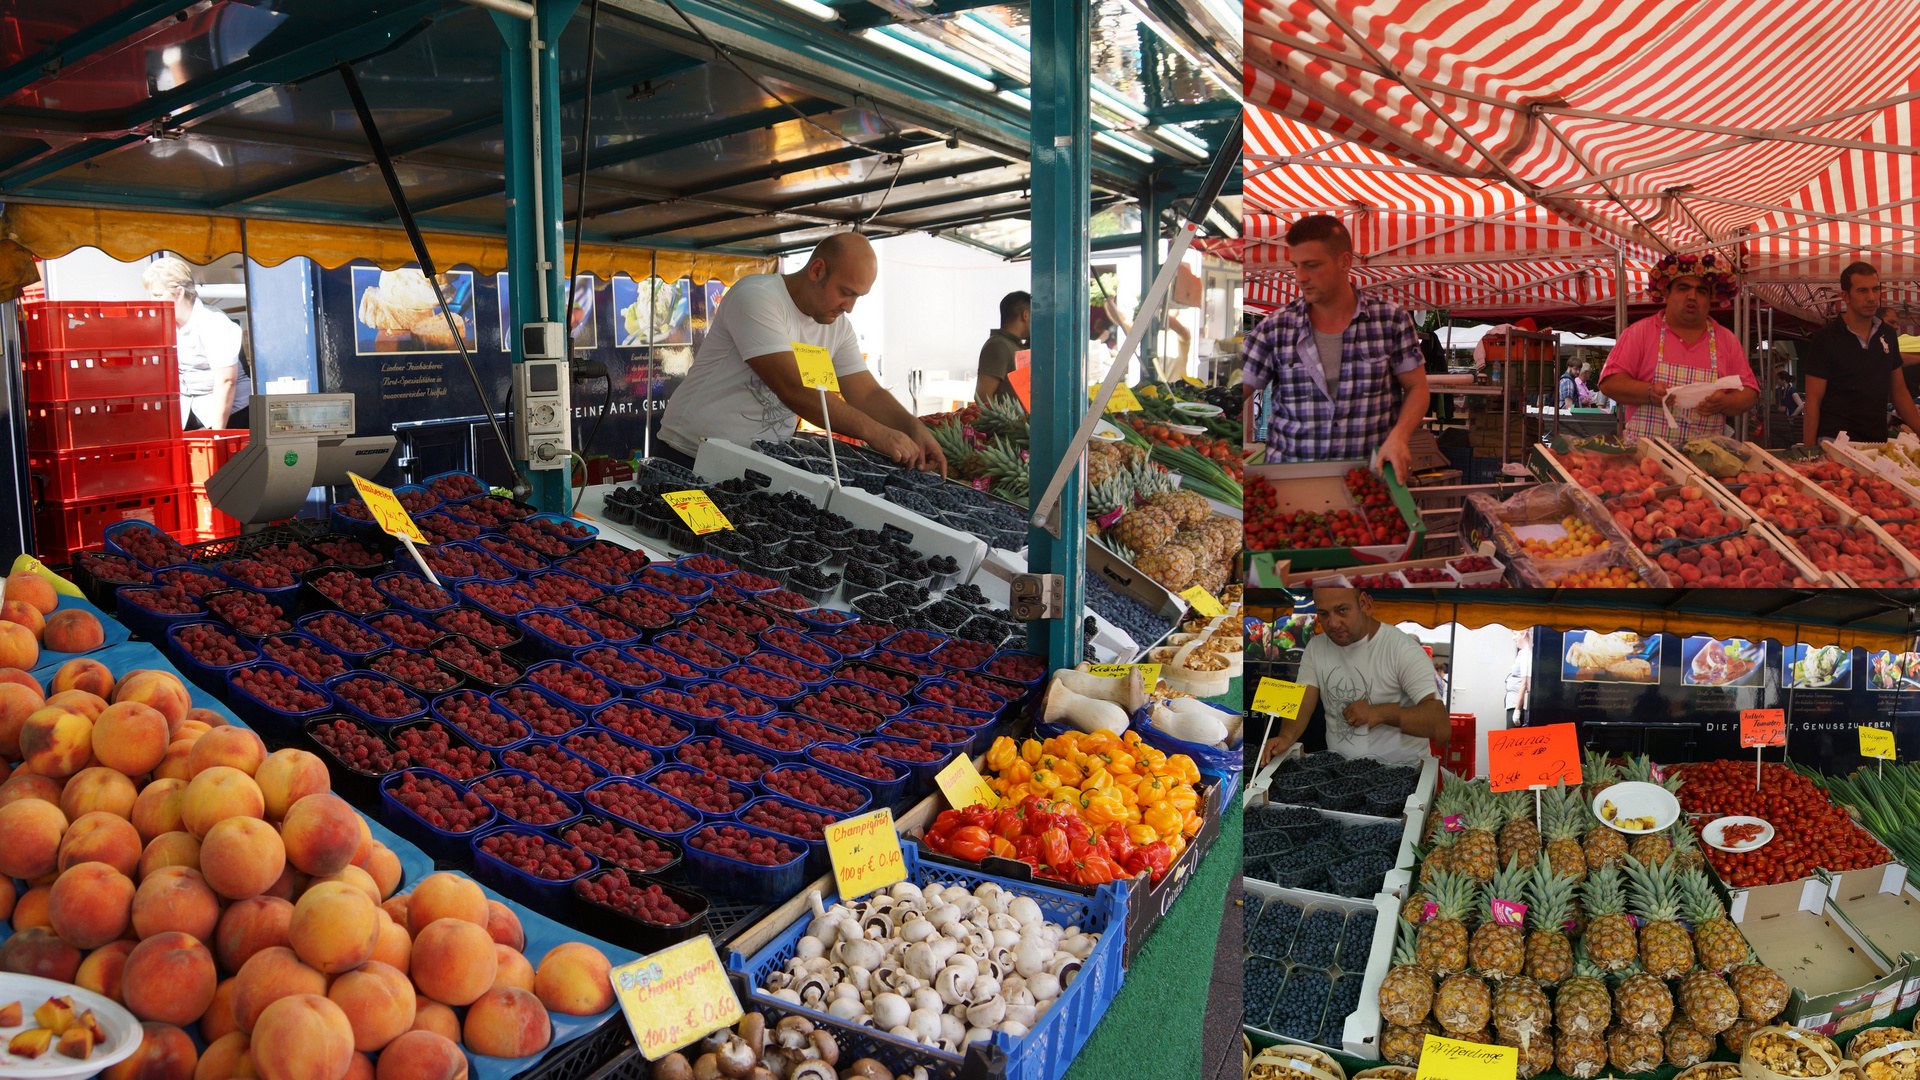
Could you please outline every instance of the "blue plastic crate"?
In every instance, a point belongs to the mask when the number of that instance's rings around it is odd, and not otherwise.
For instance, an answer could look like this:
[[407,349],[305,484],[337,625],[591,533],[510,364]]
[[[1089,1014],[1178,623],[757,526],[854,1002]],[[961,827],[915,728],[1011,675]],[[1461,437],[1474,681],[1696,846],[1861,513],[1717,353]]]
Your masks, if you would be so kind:
[[[836,679],[829,682],[824,689],[829,696],[848,704],[867,709],[890,719],[899,715],[912,707],[912,703],[905,699],[850,680]],[[884,708],[877,708],[867,699],[878,696]],[[843,690],[848,693],[859,694],[859,698],[845,697],[835,691]]]
[[[162,651],[192,682],[211,693],[221,693],[226,689],[225,673],[257,662],[262,658],[258,645],[243,638],[222,623],[204,620],[176,623],[168,627],[162,640]],[[181,631],[193,626],[201,626],[227,639],[235,645],[252,653],[252,658],[228,665],[211,665],[202,663],[177,644],[176,637]]]
[[492,571],[495,576],[484,574],[451,579],[457,581],[480,580],[484,581],[505,582],[516,580],[518,576],[514,568],[497,559],[494,555],[475,543],[463,541],[454,541],[439,546],[442,551],[455,550],[471,555],[478,562]]
[[[633,584],[649,588],[693,605],[710,598],[713,594],[713,580],[697,574],[681,571],[671,566],[656,566],[649,567],[634,579]],[[683,595],[649,585],[645,575],[656,571],[673,579],[676,583],[691,582],[701,586],[701,592]]]
[[[688,711],[685,704],[688,695],[683,691],[675,691],[664,687],[647,690],[637,695],[632,699],[647,707],[664,713],[682,723],[694,726],[695,730],[711,730],[712,721],[718,717]],[[699,702],[705,707],[719,710],[718,716],[733,716],[732,707],[723,702],[709,702]]]
[[[739,662],[742,658],[692,635],[676,631],[657,635],[652,643],[652,648],[674,655],[685,665],[700,671],[704,679],[713,679],[722,671]],[[696,642],[725,659],[725,664],[709,664],[686,656],[681,650],[687,648],[689,641]]]
[[[599,709],[621,698],[620,690],[592,670],[570,660],[553,659],[532,664],[527,667],[527,681],[574,710],[589,717]],[[576,703],[561,696],[538,682],[538,675],[555,671],[566,671],[589,678],[604,696],[601,700],[590,703]]]
[[844,820],[852,815],[825,810],[782,795],[770,794],[757,798],[742,806],[735,816],[735,821],[744,826],[764,829],[795,845],[805,846],[808,853],[806,872],[809,879],[831,873],[831,863],[825,839],[810,840],[767,826],[748,825],[743,816],[753,807],[764,804],[782,805],[806,812],[824,816],[830,821]]
[[222,570],[216,566],[195,566],[196,570],[214,577],[229,586],[259,595],[286,612],[297,611],[299,593],[302,583],[297,574],[294,585],[272,588],[261,588],[247,583]]
[[957,748],[933,744],[928,748],[943,755],[936,760],[929,762],[912,761],[892,756],[888,750],[895,747],[919,747],[919,741],[886,736],[874,736],[854,741],[853,746],[869,750],[909,771],[909,797],[918,798],[931,793],[936,786],[936,775],[960,752]]
[[1006,674],[996,674],[996,677],[1024,684],[1030,688],[1038,686],[1047,677],[1044,670],[1045,659],[1025,650],[1013,649],[1002,649],[989,658],[988,662],[977,669],[983,673],[994,674],[991,669],[995,662],[1009,656],[1031,657],[1040,660],[1043,668],[1041,673],[1030,678],[1018,679]]
[[[690,694],[699,694],[709,701],[728,706],[729,714],[751,718],[769,717],[782,709],[779,703],[741,687],[720,679],[689,682],[684,692]],[[728,699],[739,698],[738,702]]]
[[[381,729],[423,717],[427,711],[429,703],[427,699],[398,681],[382,673],[369,670],[355,670],[329,679],[323,687],[335,700],[338,710],[377,729]],[[338,694],[336,687],[356,679],[366,679],[397,689],[413,702],[413,707],[404,715],[393,717],[382,717],[373,715]]]
[[919,742],[917,737],[901,732],[898,725],[909,722],[918,724],[945,734],[945,739],[934,738],[935,745],[943,745],[954,749],[970,751],[977,734],[971,730],[911,716],[911,709],[908,714],[890,721],[878,729],[874,734],[881,737],[897,738]]
[[[776,749],[740,735],[740,731],[761,731],[765,726],[760,718],[723,717],[716,721],[714,726],[715,736],[731,749],[751,753],[767,761],[769,766],[798,762],[804,760],[804,749],[791,751]],[[807,717],[798,717],[811,723],[822,723]],[[840,729],[829,728],[830,732]]]
[[421,485],[431,490],[436,481],[455,478],[464,478],[471,482],[471,486],[477,487],[479,491],[465,491],[451,500],[441,494],[442,501],[453,502],[462,501],[491,491],[491,486],[476,474],[463,470],[451,470],[446,472],[438,473],[425,478]]
[[563,827],[577,820],[581,815],[582,809],[580,800],[551,786],[532,773],[517,769],[503,768],[477,778],[467,786],[479,794],[480,784],[492,778],[513,777],[538,786],[557,798],[571,813],[557,821],[538,825],[522,821],[498,806],[494,806],[496,814],[502,821],[514,823],[529,827],[533,831],[539,831],[546,828]]
[[[823,609],[805,609],[787,612],[790,616],[806,625],[810,631],[831,633],[838,629],[858,620],[862,617],[856,612],[822,608]],[[832,611],[837,615],[846,617],[839,619],[822,619],[815,616],[818,611]]]
[[423,484],[404,484],[396,486],[392,489],[397,498],[402,494],[420,494],[426,496],[430,501],[426,507],[417,511],[409,509],[408,514],[427,514],[435,512],[445,501],[442,497]]
[[[590,670],[604,682],[615,688],[623,696],[631,697],[646,690],[669,685],[665,674],[609,643],[581,650],[575,661]],[[603,650],[612,653],[615,659],[623,663],[633,664],[646,672],[645,682],[631,683],[585,663],[579,659]]]
[[937,687],[946,687],[977,692],[998,700],[1001,704],[991,709],[985,710],[966,708],[954,705],[945,705],[945,707],[961,713],[979,717],[985,722],[992,722],[1004,716],[1009,706],[1007,699],[990,691],[943,679],[925,681],[914,691],[913,699],[916,704],[927,705],[941,705],[945,704],[927,697],[928,692]]
[[[780,795],[805,803],[806,801],[782,788],[778,788],[768,783],[768,779],[803,770],[812,770],[839,784],[853,788],[856,792],[866,797],[862,804],[850,810],[834,810],[833,812],[855,815],[877,808],[872,789],[865,784],[836,771],[828,769],[809,760],[793,764],[778,765],[763,774],[759,786],[768,794]],[[821,810],[833,810],[828,807],[816,807]]]
[[446,602],[433,607],[421,607],[403,600],[388,590],[388,584],[404,578],[410,578],[429,588],[435,588],[416,570],[401,570],[375,577],[372,583],[377,592],[388,599],[392,608],[420,616],[429,616],[450,610],[459,605],[458,598],[448,588],[440,587],[440,592],[444,593]]
[[[528,656],[557,661],[572,661],[579,653],[607,645],[604,637],[597,632],[573,622],[554,611],[543,610],[520,615],[515,618],[515,623],[524,635],[522,649]],[[527,620],[534,616],[557,619],[566,627],[579,630],[590,635],[592,639],[585,645],[568,645],[557,641],[538,629]]]
[[[722,683],[733,686],[741,692],[772,703],[780,710],[788,709],[794,703],[811,693],[817,692],[817,688],[764,670],[744,662],[723,670],[715,680],[701,680],[699,684]],[[726,677],[735,673],[760,676],[770,679],[780,679],[792,685],[790,692],[776,696],[762,691],[750,689]]]
[[[563,738],[587,725],[601,706],[593,710],[584,710],[563,699],[542,687],[530,682],[524,682],[493,692],[490,696],[495,703],[497,709],[520,720],[522,724],[528,727],[534,737],[549,740]],[[563,732],[557,733],[543,732],[529,720],[520,716],[506,700],[508,694],[517,690],[528,691],[547,702],[564,710],[578,721]]]
[[[660,766],[650,771],[641,778],[651,788],[662,793],[676,804],[697,815],[706,823],[732,820],[739,807],[735,807],[724,813],[707,810],[697,807],[675,795],[657,783],[662,776],[671,774],[712,775],[674,759],[669,759]],[[744,783],[715,776],[725,783],[730,794],[742,795],[741,807],[766,792],[756,783]]]
[[[518,582],[485,581],[474,578],[458,579],[457,584],[443,577],[442,582],[449,585],[461,597],[462,602],[500,621],[511,623],[521,614],[536,610],[545,611],[554,609],[534,603],[524,586]],[[524,611],[508,611],[469,591],[464,587],[475,584],[503,587],[528,605]],[[515,623],[513,628],[517,634],[520,628]]]
[[[476,746],[497,752],[519,745],[533,735],[530,727],[488,695],[477,690],[461,690],[438,696],[430,704],[429,715],[464,735]],[[444,710],[451,704],[451,700],[464,694],[470,694],[485,702],[491,712],[517,725],[523,733],[509,742],[495,744],[483,741],[464,729],[452,720]]]
[[[483,536],[470,542],[488,552],[496,561],[505,566],[519,578],[523,578],[548,571],[552,564],[549,558],[519,542],[503,536]],[[523,566],[503,556],[493,548],[505,548],[516,558],[532,565]]]
[[[652,709],[637,702],[623,702],[597,713],[591,725],[595,728],[606,730],[615,735],[666,755],[690,738],[698,735],[698,728],[683,719],[669,714],[663,710]],[[621,709],[637,712],[644,711],[667,718],[681,734],[663,746],[633,736],[614,727],[611,721]]]
[[453,832],[434,826],[400,803],[390,791],[401,785],[409,774],[418,774],[449,785],[463,795],[469,792],[468,786],[431,768],[415,767],[388,774],[380,783],[380,820],[396,833],[413,843],[437,862],[468,865],[472,857],[471,839],[498,827],[500,822],[510,820],[492,807],[490,816],[473,830],[466,832]]
[[[1078,973],[1027,1035],[1017,1038],[996,1031],[992,1039],[1007,1055],[1007,1080],[1058,1080],[1066,1071],[1100,1021],[1121,985],[1127,903],[1124,887],[1109,883],[1087,898],[1033,883],[1004,880],[969,869],[921,861],[912,845],[903,848],[908,881],[923,888],[931,884],[960,885],[972,889],[989,880],[1016,895],[1032,898],[1050,921],[1102,935]],[[805,1016],[816,1026],[831,1030],[844,1048],[850,1039],[872,1039],[898,1053],[935,1061],[943,1068],[958,1069],[962,1057],[865,1027],[855,1027],[826,1014],[783,1002],[760,989],[767,975],[785,966],[813,917],[808,912],[751,957],[730,951],[727,968],[745,979],[749,1006]]]
[[601,866],[599,858],[588,854],[592,864],[589,868],[559,881],[537,877],[508,863],[483,849],[482,844],[491,837],[505,835],[536,836],[548,843],[569,846],[544,830],[521,824],[509,824],[494,829],[477,831],[470,840],[473,876],[503,895],[542,912],[560,914],[569,912],[573,905],[572,883],[600,871]]
[[[587,789],[581,801],[589,813],[601,816],[652,837],[671,841],[685,849],[687,837],[707,824],[707,819],[698,812],[668,795],[634,778],[626,777],[611,777]],[[634,787],[680,808],[693,819],[692,825],[675,832],[663,832],[648,828],[594,801],[592,797],[594,792],[617,786]]]
[[[608,769],[564,747],[565,739],[579,733],[583,728],[559,739],[532,739],[521,745],[501,752],[500,759],[503,767],[530,772],[535,771],[523,764],[514,764],[510,759],[510,755],[539,752],[541,747],[549,747],[559,750],[565,759],[576,761],[588,770],[591,779],[577,791],[568,789],[542,777],[543,782],[567,795],[577,798],[581,792],[612,775]],[[644,771],[649,772],[658,767],[656,763]]]
[[[951,640],[950,636],[931,631],[912,631],[904,630],[899,633],[891,636],[878,644],[891,651],[918,658],[928,657]],[[918,632],[934,639],[931,647],[918,651],[904,648],[897,644],[906,634]]]
[[[810,692],[819,692],[833,676],[832,672],[789,656],[776,650],[764,649],[751,655],[744,660],[743,664],[769,674],[799,682]],[[781,659],[803,665],[813,673],[804,678],[784,674],[766,665],[767,654],[777,655]]]
[[[570,593],[570,606],[602,598],[619,590],[600,582],[591,580],[565,570],[550,568],[545,570],[524,575],[523,579],[531,585],[543,580],[552,579],[564,588],[580,594],[576,596]],[[592,594],[586,593],[587,589],[595,590]],[[628,585],[619,588],[633,588]]]
[[[642,643],[647,635],[643,628],[635,627],[613,615],[592,606],[588,603],[582,602],[561,610],[557,613],[570,621],[581,622],[581,616],[590,613],[601,625],[587,626],[601,636],[605,645],[622,646]],[[613,630],[614,634],[609,635],[608,630]]]
[[[385,634],[371,628],[352,615],[342,612],[329,610],[312,612],[294,619],[294,629],[304,632],[320,641],[329,648],[354,664],[362,664],[373,655],[393,647],[393,642]],[[375,648],[362,651],[349,651],[329,641],[319,633],[307,629],[310,624],[330,617],[342,619],[373,636],[378,642]]]
[[591,524],[556,513],[542,512],[525,519],[526,523],[538,527],[539,522],[558,522],[585,530],[591,535],[582,539],[563,536],[556,533],[548,532],[573,548],[577,549],[586,545],[599,535],[599,529]]
[[329,531],[336,534],[369,543],[384,534],[377,523],[349,516],[342,512],[342,508],[349,504],[344,502],[330,506],[328,521]]
[[208,614],[205,605],[190,596],[195,608],[192,612],[176,614],[155,612],[141,606],[129,597],[142,591],[151,592],[158,587],[149,585],[120,586],[115,592],[116,617],[134,634],[150,642],[162,642],[171,627],[192,621],[206,621]]
[[[275,737],[281,742],[295,742],[299,739],[302,726],[306,721],[333,711],[334,699],[326,690],[302,679],[290,669],[275,663],[257,661],[226,671],[225,678],[227,688],[224,699],[243,722],[259,731]],[[301,688],[318,694],[325,700],[320,707],[301,712],[286,712],[268,705],[234,683],[234,676],[241,670],[264,670],[281,672],[297,680]]]
[[901,764],[890,762],[885,763],[896,774],[892,780],[877,780],[822,761],[816,754],[821,749],[856,751],[851,742],[843,743],[817,743],[807,748],[804,755],[807,763],[833,777],[865,788],[871,794],[874,806],[891,806],[897,803],[911,778],[910,770]]
[[809,853],[806,847],[778,834],[729,821],[717,823],[711,822],[706,827],[724,826],[743,829],[751,835],[774,840],[800,849],[789,862],[770,867],[751,864],[705,851],[695,845],[691,835],[685,845],[685,870],[689,882],[697,891],[722,893],[746,901],[764,904],[780,903],[796,894],[806,882]]
[[119,537],[132,530],[143,529],[156,533],[168,544],[178,549],[180,545],[164,532],[149,522],[137,519],[120,521],[106,527],[103,532],[103,547],[106,553],[128,559],[150,570],[160,569],[160,567],[149,565],[136,557],[119,543]]

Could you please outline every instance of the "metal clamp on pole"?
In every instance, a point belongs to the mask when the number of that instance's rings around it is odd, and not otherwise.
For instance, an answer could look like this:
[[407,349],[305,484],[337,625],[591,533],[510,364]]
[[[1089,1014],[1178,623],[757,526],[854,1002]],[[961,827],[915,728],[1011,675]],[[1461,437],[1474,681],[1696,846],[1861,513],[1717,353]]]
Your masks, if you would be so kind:
[[[1073,470],[1079,467],[1087,445],[1112,396],[1150,326],[1151,319],[1135,319],[1066,452],[1038,500],[1033,505],[1032,524],[1042,528],[1058,540],[1063,534],[1058,512],[1061,492]],[[1170,250],[1143,299],[1141,311],[1153,311],[1161,304],[1197,231],[1226,182],[1231,169],[1239,165],[1244,125],[1243,118],[1236,117],[1187,213],[1185,222],[1172,239]]]

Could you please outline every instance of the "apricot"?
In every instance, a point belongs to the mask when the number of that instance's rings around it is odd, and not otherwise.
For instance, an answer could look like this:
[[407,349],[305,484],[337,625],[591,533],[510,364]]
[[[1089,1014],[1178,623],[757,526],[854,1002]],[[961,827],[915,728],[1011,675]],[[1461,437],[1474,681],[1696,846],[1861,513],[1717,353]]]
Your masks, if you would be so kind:
[[[98,660],[82,657],[66,661],[57,669],[48,689],[49,697],[76,690],[94,695],[104,702],[112,693],[115,681],[111,670]],[[27,669],[31,670],[32,665],[27,665]]]
[[32,927],[52,928],[48,914],[48,907],[52,884],[44,884],[32,887],[20,895],[12,919],[15,931]]
[[171,672],[155,670],[136,670],[126,674],[112,687],[111,697],[114,702],[130,701],[141,702],[154,708],[167,718],[171,729],[177,731],[193,707],[190,695],[185,685]]
[[140,702],[129,701],[107,706],[95,720],[92,736],[93,754],[104,765],[132,777],[151,772],[164,757],[172,735],[166,718],[157,711]]
[[419,990],[436,1001],[455,1006],[471,1004],[492,986],[497,970],[494,943],[480,924],[444,917],[428,925],[415,936],[410,962],[410,973]]
[[[468,1073],[467,1059],[460,1046],[442,1033],[417,1027],[393,1040],[381,1054],[377,1066],[377,1080],[466,1080]],[[443,1006],[435,1006],[447,1013],[448,1020],[452,1020],[452,1013]]]
[[201,842],[183,831],[161,833],[150,842],[142,853],[136,876],[137,880],[144,881],[146,877],[166,867],[184,867],[199,871]]
[[32,630],[15,622],[0,622],[0,665],[30,670],[37,666],[40,649],[38,640]]
[[24,764],[35,772],[56,779],[67,778],[83,769],[92,755],[91,736],[93,721],[82,713],[50,704],[28,717],[21,728],[20,745]]
[[267,758],[266,746],[260,736],[248,728],[229,726],[209,730],[195,741],[189,760],[190,773],[195,776],[213,766],[230,766],[252,777]]
[[461,1035],[459,1018],[450,1007],[420,995],[417,999],[416,1018],[412,1030],[433,1032],[457,1043]]
[[441,872],[427,876],[412,892],[408,907],[409,928],[416,940],[423,929],[433,922],[445,918],[461,919],[486,928],[488,922],[488,910],[484,893],[476,882],[461,875]]
[[18,930],[0,945],[0,971],[37,976],[61,982],[73,982],[83,958],[80,951],[64,941],[49,927],[33,926]]
[[78,609],[68,609],[56,612],[46,618],[42,635],[43,645],[48,651],[62,653],[85,653],[101,648],[104,643],[104,627],[92,613]]
[[42,639],[47,625],[47,618],[35,606],[16,600],[7,600],[0,604],[0,620],[25,627],[38,640]]
[[184,831],[183,803],[188,784],[186,780],[177,778],[153,779],[139,792],[129,816],[130,822],[146,844],[166,832]]
[[76,821],[86,814],[97,811],[104,812],[123,820],[129,819],[138,794],[135,785],[128,775],[109,767],[97,765],[83,769],[68,780],[62,791],[61,806],[69,818]]
[[19,747],[19,732],[27,717],[45,706],[45,698],[37,684],[27,687],[11,681],[0,682],[0,759],[17,760],[22,756]]
[[21,602],[31,606],[43,616],[53,614],[58,606],[58,594],[50,582],[30,570],[20,570],[7,575],[3,594],[8,602]]
[[525,1057],[545,1050],[552,1037],[551,1020],[547,1010],[533,993],[516,987],[496,987],[480,997],[468,1010],[464,1027],[464,1045],[474,1053],[511,1059]]
[[410,972],[411,938],[404,926],[396,923],[382,911],[378,920],[380,925],[378,942],[370,959],[384,963],[404,973]]
[[203,1042],[210,1043],[238,1030],[233,1011],[233,997],[237,982],[236,978],[230,976],[221,981],[216,988],[215,996],[199,1022],[199,1033]]
[[[288,809],[282,828],[289,861],[301,871],[317,876],[327,876],[348,868],[368,828],[357,812],[343,800],[329,792],[305,796]],[[354,867],[375,891],[374,902],[379,903],[378,888],[366,874]]]
[[61,871],[83,862],[96,861],[108,863],[121,873],[130,877],[136,872],[143,848],[136,830],[124,819],[104,811],[97,811],[83,815],[75,820],[64,835],[58,852],[56,870]]
[[48,913],[53,928],[63,940],[81,950],[92,950],[120,937],[130,924],[135,888],[130,878],[104,862],[81,862],[62,873],[53,885],[49,897]]
[[336,1003],[316,994],[297,994],[276,1000],[261,1013],[253,1029],[251,1047],[260,1080],[341,1080],[349,1070],[354,1052],[354,1031],[346,1015]]
[[122,938],[107,943],[88,954],[80,965],[75,978],[76,985],[118,1002],[122,1002],[122,981],[125,961],[137,942]]
[[529,991],[533,991],[534,970],[530,962],[519,952],[507,946],[496,943],[494,947],[497,963],[497,969],[493,988],[512,986]]
[[330,777],[324,761],[309,751],[289,748],[277,751],[267,756],[253,775],[263,794],[267,819],[274,822],[283,819],[294,804],[308,795],[330,792]]
[[198,1064],[198,1054],[191,1039],[181,1027],[165,1022],[142,1022],[142,1042],[132,1056],[100,1072],[100,1080],[191,1080]]
[[35,799],[59,806],[64,783],[26,770],[22,767],[0,784],[0,807],[24,799]]
[[416,1006],[416,996],[413,986],[402,971],[374,960],[336,977],[326,995],[341,1008],[353,1029],[356,1050],[369,1052],[378,1051],[412,1027]]
[[498,943],[516,951],[523,951],[525,947],[525,937],[523,928],[516,914],[500,901],[487,899],[488,915],[487,927],[491,937]]
[[322,972],[332,974],[358,967],[370,958],[379,940],[378,909],[363,891],[345,883],[329,882],[311,886],[296,903],[289,925],[289,943],[303,961]]
[[233,996],[233,1015],[239,1031],[254,1032],[257,1019],[267,1006],[284,997],[310,993],[324,996],[327,986],[326,976],[301,962],[292,949],[284,946],[273,946],[261,950],[248,959],[236,975]]
[[182,817],[188,831],[203,840],[215,824],[230,817],[261,818],[264,811],[264,800],[258,787],[249,775],[231,766],[213,766],[193,776],[188,785],[182,804]]
[[210,1040],[207,1049],[203,1052],[193,1075],[193,1080],[237,1080],[254,1077],[250,1048],[250,1038],[245,1032],[232,1031]]
[[220,900],[198,871],[184,866],[168,866],[156,870],[141,881],[132,901],[132,925],[138,936],[143,939],[167,932],[185,933],[202,942],[210,941],[222,918]]
[[237,971],[257,953],[266,948],[291,946],[288,932],[295,905],[284,899],[265,896],[256,896],[231,903],[220,917],[213,939],[216,955],[223,969]]
[[286,870],[286,852],[280,837],[270,825],[256,817],[228,817],[213,825],[203,839],[200,854],[200,868],[209,886],[222,896],[235,901],[267,892]]
[[542,1003],[552,1012],[579,1016],[594,1015],[611,1006],[614,996],[609,976],[611,963],[599,950],[580,942],[566,942],[548,951],[538,965],[533,990]]
[[32,797],[0,806],[0,874],[31,881],[55,871],[60,841],[69,821],[58,805]]

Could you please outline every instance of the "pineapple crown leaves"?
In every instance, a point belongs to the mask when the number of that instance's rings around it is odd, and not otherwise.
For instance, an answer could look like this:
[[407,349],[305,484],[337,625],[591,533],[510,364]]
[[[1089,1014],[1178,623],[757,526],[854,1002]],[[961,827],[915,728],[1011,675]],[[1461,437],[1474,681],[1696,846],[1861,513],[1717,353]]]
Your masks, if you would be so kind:
[[1547,857],[1543,854],[1530,875],[1525,894],[1529,905],[1527,919],[1531,929],[1559,932],[1571,916],[1575,883],[1573,879],[1556,875]]
[[1649,922],[1676,921],[1681,909],[1681,900],[1675,881],[1675,874],[1671,857],[1649,865],[1628,854],[1624,861],[1636,913]]
[[1526,893],[1526,886],[1533,873],[1531,868],[1522,866],[1518,854],[1510,856],[1504,868],[1496,870],[1490,883],[1486,886],[1485,895],[1490,913],[1491,902],[1496,899],[1523,903]]
[[1429,888],[1429,897],[1436,905],[1437,917],[1461,921],[1469,920],[1475,909],[1479,891],[1479,883],[1468,875],[1446,871],[1439,871],[1434,875],[1434,879]]
[[1392,961],[1396,966],[1414,964],[1416,960],[1417,926],[1411,921],[1403,917],[1398,920],[1392,957]]
[[1683,910],[1696,929],[1703,924],[1725,917],[1725,909],[1704,872],[1696,868],[1682,872],[1679,877],[1679,885],[1683,899]]
[[1610,759],[1605,751],[1587,749],[1583,751],[1583,773],[1584,781],[1587,785],[1602,786],[1615,782],[1620,778],[1620,769]]
[[1598,870],[1590,872],[1580,887],[1580,893],[1585,910],[1590,920],[1625,912],[1626,901],[1621,880],[1621,874],[1617,864],[1608,863]]
[[1573,975],[1600,979],[1604,979],[1605,973],[1600,967],[1593,962],[1588,952],[1584,937],[1575,943],[1573,954],[1574,959],[1572,971]]
[[1549,840],[1569,840],[1578,838],[1584,824],[1581,817],[1582,811],[1578,794],[1567,789],[1563,784],[1545,795],[1542,812],[1543,822],[1543,835]]
[[1464,823],[1468,828],[1491,833],[1498,829],[1505,819],[1500,803],[1499,797],[1490,792],[1476,789],[1469,797],[1463,815]]

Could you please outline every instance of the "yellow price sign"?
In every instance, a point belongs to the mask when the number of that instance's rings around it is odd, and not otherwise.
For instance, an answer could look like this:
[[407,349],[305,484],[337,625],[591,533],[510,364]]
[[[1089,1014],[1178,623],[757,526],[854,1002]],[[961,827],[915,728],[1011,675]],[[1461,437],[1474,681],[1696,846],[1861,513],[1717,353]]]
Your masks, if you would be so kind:
[[1206,384],[1196,378],[1189,376],[1182,376],[1182,381],[1192,386],[1204,388]]
[[709,936],[699,935],[669,948],[613,968],[608,975],[640,1051],[651,1062],[713,1033],[736,1024],[744,1015]]
[[1895,739],[1892,731],[1868,726],[1861,726],[1857,728],[1862,756],[1880,758],[1887,760],[1896,760]]
[[[1130,387],[1124,383],[1120,383],[1116,387],[1106,407],[1106,411],[1113,412],[1142,411],[1142,406]],[[1099,386],[1089,387],[1089,398],[1091,402],[1098,393]]]
[[1425,1039],[1415,1080],[1515,1080],[1518,1067],[1518,1048],[1483,1044],[1428,1035]]
[[1304,698],[1305,686],[1269,677],[1261,677],[1249,711],[1277,715],[1285,719],[1296,718]]
[[810,389],[823,388],[828,391],[838,393],[840,389],[834,369],[830,350],[823,346],[806,344],[797,342],[790,342],[797,362],[803,386]]
[[662,497],[688,527],[692,531],[700,535],[732,529],[732,523],[705,493],[697,489],[667,493]]
[[1161,664],[1115,664],[1111,665],[1090,665],[1089,674],[1110,678],[1125,678],[1132,670],[1140,670],[1145,687],[1150,690],[1158,683],[1161,669]]
[[382,530],[395,537],[405,537],[423,545],[428,542],[405,509],[398,501],[392,490],[372,482],[350,471],[349,476],[358,492]]
[[884,809],[828,824],[823,831],[840,896],[844,900],[853,899],[906,879],[906,873],[898,835],[890,811]]
[[1217,599],[1202,586],[1195,585],[1179,594],[1195,611],[1204,616],[1215,617],[1223,615],[1227,612]]
[[970,758],[962,752],[936,775],[936,782],[953,808],[961,808],[982,804],[994,808],[999,808],[1000,798],[981,776]]

